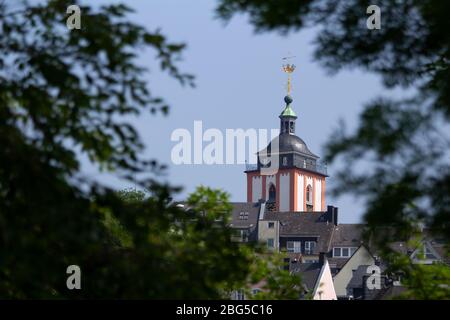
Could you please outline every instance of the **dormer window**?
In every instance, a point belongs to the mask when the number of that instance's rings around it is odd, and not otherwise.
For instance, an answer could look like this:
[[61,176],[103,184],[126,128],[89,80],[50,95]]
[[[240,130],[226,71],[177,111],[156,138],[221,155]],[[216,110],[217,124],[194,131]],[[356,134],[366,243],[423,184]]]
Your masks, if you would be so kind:
[[286,246],[287,252],[300,253],[301,253],[301,242],[299,241],[287,241]]
[[239,220],[248,220],[248,217],[249,213],[247,212],[240,212],[239,216]]
[[306,255],[310,255],[314,254],[316,245],[316,242],[314,241],[305,241],[305,253]]
[[283,157],[283,158],[282,162],[283,166],[287,166],[287,157]]
[[333,250],[333,257],[336,258],[350,258],[354,253],[357,249],[357,247],[334,247]]

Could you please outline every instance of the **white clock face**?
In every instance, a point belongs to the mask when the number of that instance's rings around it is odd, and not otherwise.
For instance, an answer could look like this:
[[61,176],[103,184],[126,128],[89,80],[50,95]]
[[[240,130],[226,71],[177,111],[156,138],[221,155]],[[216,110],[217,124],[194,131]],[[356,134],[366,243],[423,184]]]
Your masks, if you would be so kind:
[[260,161],[262,165],[266,165],[271,161],[267,158],[261,158]]

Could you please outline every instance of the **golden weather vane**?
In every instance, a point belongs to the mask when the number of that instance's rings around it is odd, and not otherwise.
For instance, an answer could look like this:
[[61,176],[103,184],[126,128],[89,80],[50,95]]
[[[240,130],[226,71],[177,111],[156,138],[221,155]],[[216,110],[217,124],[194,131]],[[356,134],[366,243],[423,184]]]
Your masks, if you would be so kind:
[[[294,64],[290,63],[285,63],[287,64],[283,64],[283,71],[288,74],[287,89],[287,94],[290,95],[291,89],[291,75],[294,71],[296,67]],[[283,57],[283,60],[285,60],[288,62],[293,58],[295,58],[295,56],[286,56],[288,57]]]

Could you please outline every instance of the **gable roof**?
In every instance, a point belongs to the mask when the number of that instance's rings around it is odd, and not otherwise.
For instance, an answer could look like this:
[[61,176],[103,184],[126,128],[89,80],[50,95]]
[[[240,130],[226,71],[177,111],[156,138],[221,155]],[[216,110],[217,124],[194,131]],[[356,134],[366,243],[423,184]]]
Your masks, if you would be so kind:
[[439,240],[429,239],[431,240],[424,240],[420,242],[422,244],[419,246],[410,246],[407,242],[401,241],[391,243],[389,246],[391,249],[398,253],[406,255],[414,259],[419,252],[423,249],[422,245],[425,245],[431,252],[435,257],[435,259],[427,259],[430,260],[436,260],[441,261],[449,265],[450,265],[450,258],[447,251],[445,243]]
[[290,271],[293,273],[299,273],[301,277],[302,283],[305,288],[308,292],[312,292],[314,290],[317,281],[319,277],[322,266],[320,263],[290,263]]
[[448,265],[450,265],[450,256],[445,243],[443,242],[431,240],[430,242],[429,240],[430,245],[440,257],[442,261]]
[[[230,226],[234,228],[247,228],[256,227],[258,222],[259,214],[260,203],[235,202],[231,202],[232,207],[231,218]],[[248,213],[247,220],[240,219],[241,216],[241,212]]]
[[358,247],[362,244],[363,240],[362,238],[364,226],[366,225],[362,224],[338,224],[334,229],[332,241],[332,247],[347,246]]
[[346,263],[350,263],[351,260],[359,254],[361,250],[365,250],[370,257],[375,261],[375,258],[372,253],[366,245],[361,244],[355,251],[348,259],[342,259],[346,261],[342,264],[341,269],[339,272],[341,272],[343,268],[348,264]]
[[347,286],[347,288],[362,288],[363,286],[363,276],[368,275],[369,275],[367,272],[367,267],[368,269],[369,265],[359,265],[357,269],[353,271],[352,277]]
[[349,259],[350,258],[328,258],[328,261],[331,269],[338,269],[340,270],[345,264]]
[[377,300],[390,300],[400,295],[406,291],[407,289],[406,287],[402,286],[390,286],[384,290],[381,290],[379,294],[374,298]]
[[319,252],[328,252],[330,249],[330,244],[334,228],[334,224],[329,222],[327,218],[326,213],[322,212],[266,212],[263,220],[271,220],[280,221],[280,237],[286,237],[291,236],[304,237],[309,236],[318,238],[317,248]]

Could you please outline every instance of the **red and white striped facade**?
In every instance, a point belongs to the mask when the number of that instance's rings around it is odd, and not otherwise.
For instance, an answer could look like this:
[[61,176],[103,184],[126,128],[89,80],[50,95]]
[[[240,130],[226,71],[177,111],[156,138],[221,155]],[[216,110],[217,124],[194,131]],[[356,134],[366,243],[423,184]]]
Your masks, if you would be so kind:
[[[321,174],[298,168],[283,168],[273,175],[261,175],[260,171],[247,171],[247,202],[256,202],[269,199],[269,189],[272,183],[276,191],[275,204],[275,210],[280,212],[293,211],[326,211],[325,199],[326,181],[326,176]],[[307,193],[309,190],[309,196]]]

